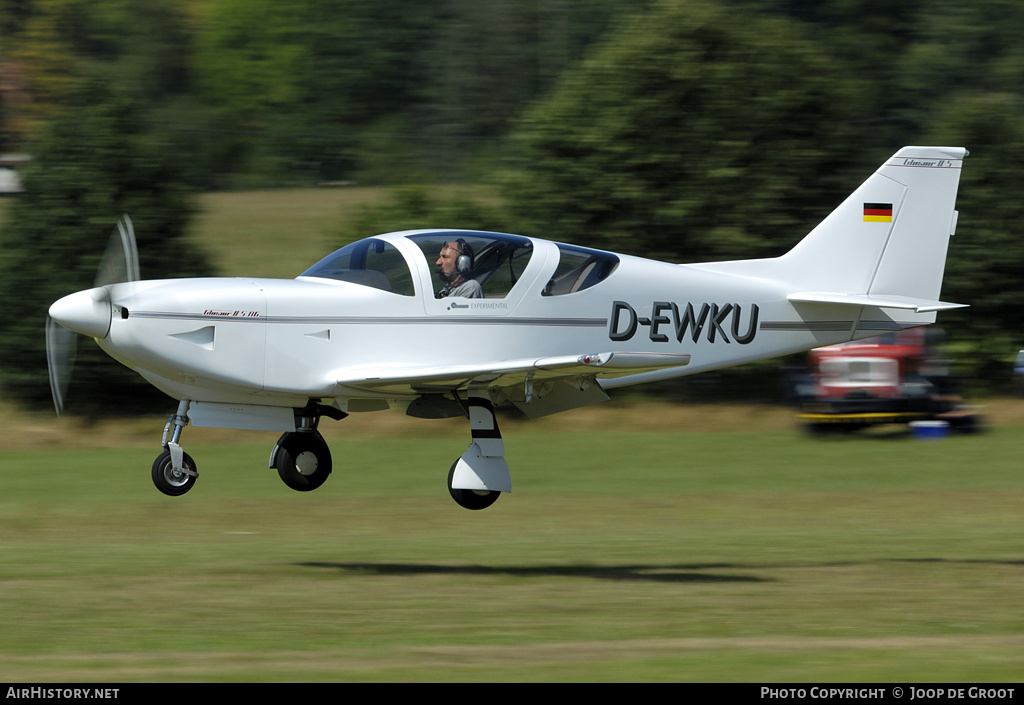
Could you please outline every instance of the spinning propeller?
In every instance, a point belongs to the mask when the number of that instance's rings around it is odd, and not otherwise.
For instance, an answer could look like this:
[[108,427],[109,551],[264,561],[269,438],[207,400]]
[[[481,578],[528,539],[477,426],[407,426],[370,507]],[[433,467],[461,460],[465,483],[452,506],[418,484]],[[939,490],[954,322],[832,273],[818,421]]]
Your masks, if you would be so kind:
[[94,288],[69,295],[54,303],[50,308],[46,323],[46,349],[51,391],[57,415],[61,415],[77,352],[77,333],[103,339],[109,331],[113,311],[112,292],[117,284],[138,281],[140,277],[138,251],[132,222],[127,215],[123,215],[109,241],[94,282]]

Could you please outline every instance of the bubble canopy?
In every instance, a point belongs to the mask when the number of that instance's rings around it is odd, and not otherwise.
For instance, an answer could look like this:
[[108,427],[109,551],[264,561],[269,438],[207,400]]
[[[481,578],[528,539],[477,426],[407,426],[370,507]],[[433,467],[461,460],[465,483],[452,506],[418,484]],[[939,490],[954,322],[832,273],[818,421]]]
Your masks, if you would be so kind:
[[[351,243],[332,253],[303,273],[300,277],[334,280],[370,287],[402,296],[416,296],[414,269],[421,267],[433,268],[440,252],[448,243],[458,242],[460,247],[470,254],[467,276],[479,282],[488,298],[502,298],[516,285],[536,251],[535,241],[530,238],[514,235],[473,231],[418,231],[402,236],[417,247],[423,258],[410,262],[411,257],[392,241],[392,236],[371,237]],[[618,258],[613,254],[572,245],[555,244],[559,255],[556,267],[539,292],[544,296],[558,296],[582,291],[602,281],[612,273],[618,264]]]

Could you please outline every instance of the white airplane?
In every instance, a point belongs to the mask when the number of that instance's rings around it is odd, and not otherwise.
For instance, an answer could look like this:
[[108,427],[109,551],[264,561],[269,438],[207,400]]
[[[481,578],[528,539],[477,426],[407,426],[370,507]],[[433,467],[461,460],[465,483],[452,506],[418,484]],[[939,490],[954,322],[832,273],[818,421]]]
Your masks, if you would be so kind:
[[[69,345],[60,341],[63,328],[91,337],[109,354],[180,403],[163,430],[162,451],[151,471],[156,487],[170,496],[186,493],[197,480],[196,462],[179,446],[182,429],[188,425],[283,432],[269,460],[288,487],[303,491],[318,488],[332,472],[331,453],[317,428],[320,420],[407,403],[407,414],[423,418],[468,416],[472,442],[448,473],[449,494],[463,507],[481,510],[512,486],[494,408],[511,404],[533,418],[607,400],[609,389],[721,368],[932,323],[939,311],[961,306],[939,300],[948,242],[956,227],[955,200],[965,148],[909,146],[898,151],[788,253],[776,258],[679,265],[509,234],[470,231],[420,230],[379,235],[344,246],[293,280],[216,278],[140,281],[130,220],[119,223],[113,260],[123,274],[99,279],[95,288],[67,295],[51,306],[48,327],[51,378],[58,415],[62,410]],[[446,269],[444,283],[435,277],[434,262]]]

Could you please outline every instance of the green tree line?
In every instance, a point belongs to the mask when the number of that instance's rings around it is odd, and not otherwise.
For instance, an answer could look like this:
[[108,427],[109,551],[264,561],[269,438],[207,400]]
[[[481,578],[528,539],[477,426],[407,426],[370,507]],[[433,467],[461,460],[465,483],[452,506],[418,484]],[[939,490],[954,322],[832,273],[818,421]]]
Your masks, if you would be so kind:
[[[941,319],[963,362],[994,386],[1005,383],[1020,336],[1013,305],[1024,270],[1016,191],[1023,149],[1024,7],[1007,0],[910,0],[896,5],[878,0],[524,0],[411,3],[394,0],[209,0],[0,0],[0,132],[4,147],[34,152],[29,191],[13,205],[0,262],[0,293],[39,305],[32,316],[4,317],[4,377],[34,384],[39,352],[26,343],[51,294],[24,275],[33,251],[66,252],[65,261],[105,238],[115,218],[141,192],[152,193],[150,230],[161,233],[167,260],[153,264],[168,275],[205,269],[203,262],[176,262],[174,240],[187,226],[188,194],[200,189],[333,182],[400,184],[471,180],[495,185],[502,204],[434,203],[408,188],[386,207],[362,213],[348,239],[441,215],[454,227],[483,227],[534,235],[682,262],[777,254],[791,246],[887,157],[904,144],[945,143],[969,147],[958,203],[960,227],[951,245],[943,298],[972,304]],[[86,187],[71,189],[55,175],[77,170]],[[105,164],[131,162],[137,176],[126,179]],[[101,147],[109,159],[88,157]]]
[[16,75],[32,100],[21,109],[39,120],[50,116],[65,100],[71,86],[84,72],[98,73],[141,94],[156,128],[170,133],[178,145],[189,149],[196,165],[193,177],[202,186],[272,185],[290,180],[392,180],[396,172],[435,175],[463,168],[465,151],[500,139],[525,104],[537,97],[623,12],[644,6],[643,0],[514,0],[484,3],[461,0],[421,3],[398,0],[214,0],[105,0],[0,0],[0,28],[4,59],[20,69]]

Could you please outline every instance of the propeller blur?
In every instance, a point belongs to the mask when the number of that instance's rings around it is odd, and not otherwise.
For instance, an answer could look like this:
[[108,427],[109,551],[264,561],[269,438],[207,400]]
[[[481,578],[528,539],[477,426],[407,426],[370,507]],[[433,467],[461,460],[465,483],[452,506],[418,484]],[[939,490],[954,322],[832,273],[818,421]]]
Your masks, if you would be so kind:
[[57,415],[61,415],[77,352],[77,333],[96,338],[104,337],[110,327],[110,289],[113,284],[140,280],[140,274],[137,247],[132,220],[125,214],[119,221],[105,251],[92,289],[65,297],[52,306],[46,322],[46,346],[51,390]]

